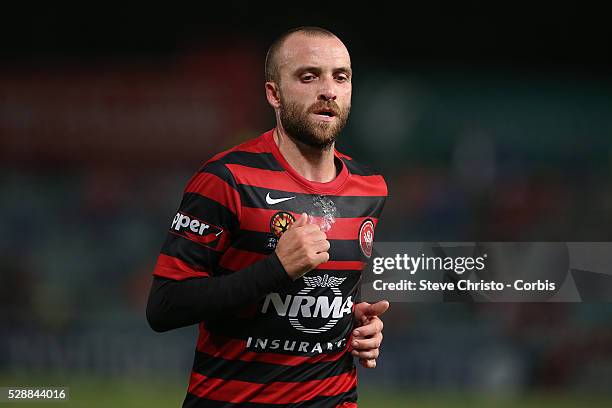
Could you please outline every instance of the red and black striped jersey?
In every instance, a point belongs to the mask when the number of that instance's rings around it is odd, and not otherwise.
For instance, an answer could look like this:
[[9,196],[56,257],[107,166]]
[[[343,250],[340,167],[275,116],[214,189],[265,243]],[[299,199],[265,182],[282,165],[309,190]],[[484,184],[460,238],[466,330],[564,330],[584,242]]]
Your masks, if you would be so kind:
[[356,406],[356,370],[351,353],[350,338],[353,326],[353,306],[358,295],[361,272],[372,252],[374,232],[387,195],[387,188],[383,177],[335,150],[337,177],[329,183],[311,182],[299,174],[285,161],[270,131],[258,137],[217,155],[205,163],[187,184],[179,210],[175,216],[153,272],[155,276],[176,280],[232,274],[270,255],[283,232],[303,212],[323,228],[330,243],[329,261],[291,283],[281,291],[268,294],[257,302],[236,310],[224,311],[217,316],[200,323],[194,362],[184,407]]

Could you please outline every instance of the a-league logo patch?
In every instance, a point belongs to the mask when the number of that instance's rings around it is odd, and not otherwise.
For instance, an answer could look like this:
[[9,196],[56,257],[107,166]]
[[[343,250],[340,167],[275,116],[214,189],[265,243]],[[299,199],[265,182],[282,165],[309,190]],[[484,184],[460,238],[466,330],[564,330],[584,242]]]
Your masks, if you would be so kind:
[[281,211],[276,213],[271,217],[270,224],[270,231],[276,238],[280,238],[283,234],[295,220],[294,216],[290,213]]
[[363,221],[359,230],[359,245],[362,252],[367,258],[370,258],[372,254],[374,237],[374,225],[372,219],[367,219]]

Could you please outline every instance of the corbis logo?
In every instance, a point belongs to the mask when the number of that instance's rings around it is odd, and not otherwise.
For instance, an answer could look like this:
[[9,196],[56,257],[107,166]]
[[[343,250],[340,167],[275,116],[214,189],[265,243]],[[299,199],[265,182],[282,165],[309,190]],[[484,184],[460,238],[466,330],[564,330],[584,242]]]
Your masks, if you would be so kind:
[[280,238],[283,234],[295,220],[294,216],[287,212],[276,212],[272,217],[270,221],[270,231],[276,238]]

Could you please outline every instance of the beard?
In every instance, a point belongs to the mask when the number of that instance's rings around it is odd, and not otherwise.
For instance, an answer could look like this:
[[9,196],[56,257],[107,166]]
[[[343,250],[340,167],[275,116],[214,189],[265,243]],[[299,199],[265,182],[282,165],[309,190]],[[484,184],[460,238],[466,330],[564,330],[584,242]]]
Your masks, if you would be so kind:
[[[295,102],[283,101],[281,96],[280,119],[281,123],[290,138],[295,142],[320,150],[326,150],[331,148],[336,140],[338,135],[346,125],[350,110],[350,105],[343,109],[339,107],[335,101],[319,101],[306,109],[305,105]],[[332,122],[314,121],[309,114],[321,111],[323,109],[329,109],[333,114],[336,119]]]

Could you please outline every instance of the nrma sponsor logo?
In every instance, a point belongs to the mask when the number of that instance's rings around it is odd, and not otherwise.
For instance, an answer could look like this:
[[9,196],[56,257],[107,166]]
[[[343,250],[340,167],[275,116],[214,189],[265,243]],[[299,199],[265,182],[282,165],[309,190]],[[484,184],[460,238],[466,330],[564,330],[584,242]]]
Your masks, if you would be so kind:
[[[261,309],[261,313],[275,312],[278,316],[287,317],[292,327],[302,332],[314,334],[325,332],[333,328],[340,319],[352,313],[353,300],[351,296],[344,298],[338,287],[346,278],[329,277],[326,273],[323,277],[303,277],[306,287],[302,289],[295,295],[287,295],[283,297],[277,293],[272,293],[266,296]],[[329,288],[334,296],[310,296],[309,293],[318,287],[324,287]],[[317,327],[312,327],[313,323],[320,321],[322,319],[326,320],[324,324]],[[310,319],[312,323],[304,326]]]

